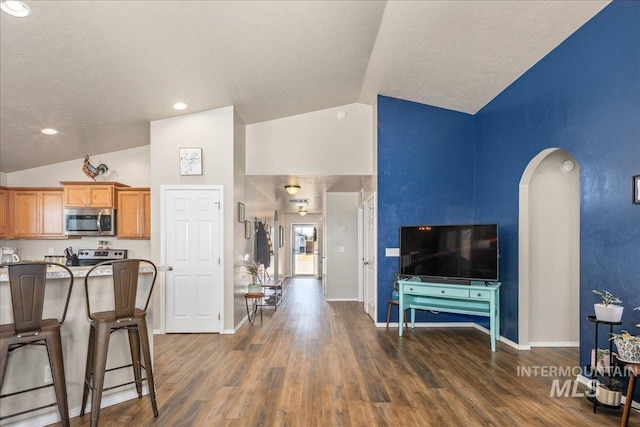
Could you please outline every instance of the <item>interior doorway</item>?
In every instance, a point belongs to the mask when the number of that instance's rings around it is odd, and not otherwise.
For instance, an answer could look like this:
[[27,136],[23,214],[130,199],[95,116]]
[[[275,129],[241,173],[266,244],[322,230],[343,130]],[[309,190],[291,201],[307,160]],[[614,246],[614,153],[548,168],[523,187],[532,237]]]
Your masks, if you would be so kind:
[[292,230],[291,234],[292,238],[292,276],[307,276],[316,275],[315,267],[318,262],[313,258],[317,256],[316,246],[317,238],[317,224],[292,224]]

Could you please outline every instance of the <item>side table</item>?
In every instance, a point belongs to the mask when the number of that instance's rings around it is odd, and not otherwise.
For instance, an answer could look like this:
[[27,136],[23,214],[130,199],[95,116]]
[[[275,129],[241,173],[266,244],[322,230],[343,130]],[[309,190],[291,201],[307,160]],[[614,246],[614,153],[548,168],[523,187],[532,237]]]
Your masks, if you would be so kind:
[[630,414],[631,406],[633,401],[633,397],[635,390],[636,379],[640,374],[640,363],[633,363],[627,362],[617,359],[617,363],[625,367],[625,371],[629,374],[629,381],[624,408],[621,420],[621,427],[627,427]]
[[[259,293],[247,293],[244,295],[246,308],[249,322],[253,326],[255,319],[259,308],[260,311],[261,325],[263,320],[262,311],[262,303],[259,301],[266,295],[260,291]],[[252,299],[251,310],[249,304],[249,299]]]

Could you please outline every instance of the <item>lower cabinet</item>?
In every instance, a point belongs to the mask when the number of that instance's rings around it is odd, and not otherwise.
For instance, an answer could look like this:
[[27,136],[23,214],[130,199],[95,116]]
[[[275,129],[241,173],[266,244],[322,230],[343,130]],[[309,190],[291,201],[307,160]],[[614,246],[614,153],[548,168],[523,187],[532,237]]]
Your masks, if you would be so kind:
[[14,190],[13,194],[14,216],[14,229],[13,237],[17,239],[24,238],[36,238],[41,239],[45,238],[58,239],[62,239],[66,238],[64,231],[63,191],[61,190]]
[[129,188],[118,190],[117,231],[118,238],[145,239],[150,239],[150,189]]

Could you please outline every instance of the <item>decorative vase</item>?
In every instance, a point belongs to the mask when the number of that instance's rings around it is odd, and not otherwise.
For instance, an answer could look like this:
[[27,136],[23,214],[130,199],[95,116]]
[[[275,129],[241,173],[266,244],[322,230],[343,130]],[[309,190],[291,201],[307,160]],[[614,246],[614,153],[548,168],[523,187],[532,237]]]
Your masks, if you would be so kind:
[[631,340],[616,336],[614,339],[614,344],[616,345],[618,358],[619,359],[626,362],[640,363],[640,340]]
[[596,390],[596,397],[597,401],[603,404],[615,407],[619,406],[621,402],[621,395],[622,395],[620,391],[613,391],[608,389],[601,384],[598,384]]
[[621,306],[610,304],[606,306],[604,304],[598,303],[599,304],[594,304],[594,308],[596,317],[599,321],[611,322],[615,323],[621,321],[622,316],[624,308],[625,307]]
[[248,293],[260,293],[262,289],[261,285],[259,284],[253,283],[248,285]]

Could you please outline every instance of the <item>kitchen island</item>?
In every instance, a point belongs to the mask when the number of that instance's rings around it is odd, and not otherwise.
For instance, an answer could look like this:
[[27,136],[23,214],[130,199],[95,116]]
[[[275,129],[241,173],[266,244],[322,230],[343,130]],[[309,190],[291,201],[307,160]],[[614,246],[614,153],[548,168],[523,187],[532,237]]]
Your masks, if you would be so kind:
[[[91,267],[70,267],[74,275],[74,283],[66,319],[61,329],[67,391],[70,418],[80,414],[89,332],[89,323],[86,310],[84,278]],[[9,357],[2,392],[5,394],[51,382],[48,369],[49,363],[44,346],[29,346],[15,350]],[[66,294],[66,281],[60,278],[66,275],[66,270],[58,267],[49,267],[47,275],[47,283],[44,312],[44,317],[59,317],[63,310]],[[107,310],[113,308],[113,291],[111,267],[103,267],[93,272],[89,291],[93,312]],[[3,399],[0,408],[0,416],[55,402],[53,386],[32,392]],[[56,406],[3,420],[2,426],[46,426],[60,421]],[[107,369],[131,363],[127,331],[117,331],[111,337],[107,362]],[[7,269],[0,269],[0,324],[12,323],[10,291]],[[134,384],[103,392],[101,408],[128,400],[138,398]],[[134,380],[131,368],[108,372],[105,378],[105,388]],[[139,297],[136,306],[143,307],[152,278],[152,268],[141,266]],[[148,330],[152,332],[153,314],[148,310],[147,317]],[[143,393],[147,395],[146,382],[143,382]],[[153,339],[150,346],[153,358]],[[89,421],[90,414],[84,416]]]

